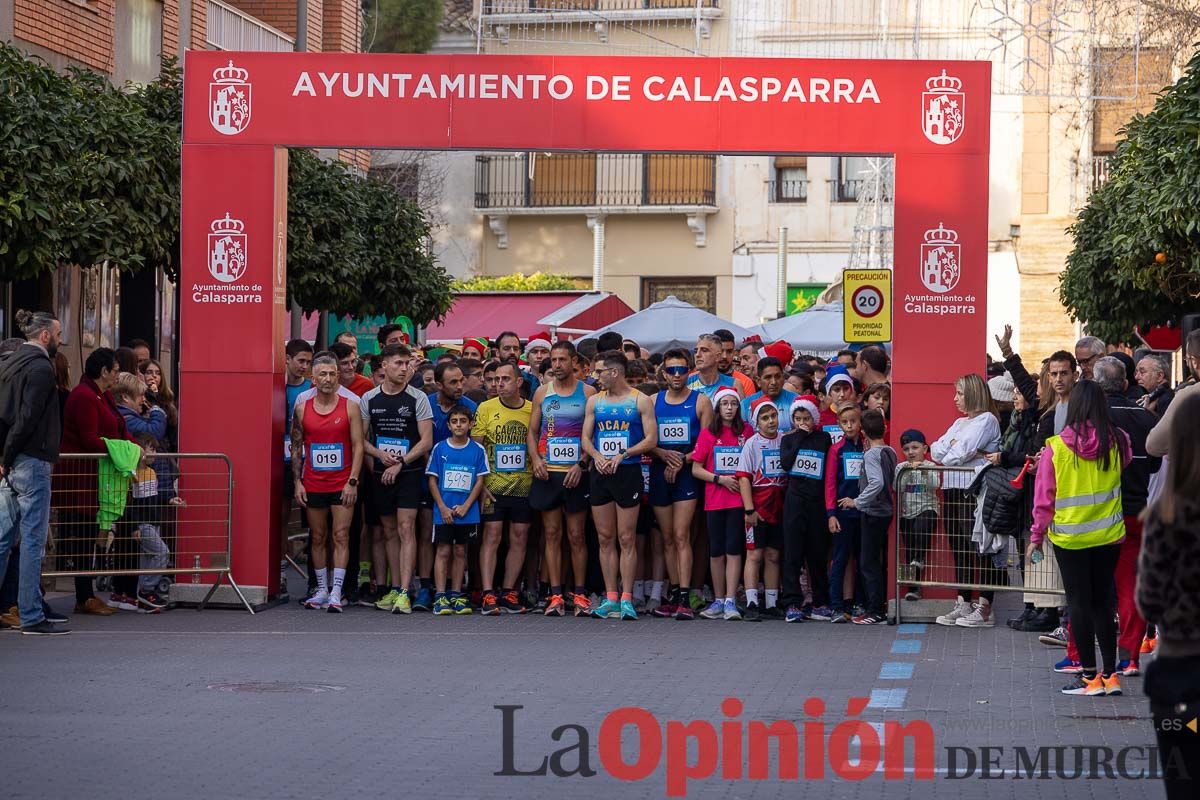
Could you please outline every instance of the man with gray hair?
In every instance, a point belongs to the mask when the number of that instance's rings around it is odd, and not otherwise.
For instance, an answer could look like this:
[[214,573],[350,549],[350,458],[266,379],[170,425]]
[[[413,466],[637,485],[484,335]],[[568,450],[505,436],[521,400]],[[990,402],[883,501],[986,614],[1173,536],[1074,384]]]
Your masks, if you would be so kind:
[[1119,623],[1118,648],[1118,670],[1128,676],[1138,675],[1140,647],[1147,626],[1138,611],[1134,598],[1137,572],[1137,563],[1142,541],[1142,523],[1139,516],[1146,507],[1151,476],[1161,468],[1161,459],[1147,454],[1147,437],[1158,421],[1152,413],[1126,397],[1127,381],[1124,363],[1114,357],[1102,357],[1093,366],[1094,380],[1104,390],[1108,403],[1111,423],[1128,434],[1133,455],[1132,462],[1121,472],[1121,497],[1126,536],[1121,545],[1114,577],[1116,586]]
[[18,535],[21,539],[18,602],[22,634],[57,635],[69,633],[68,629],[47,619],[44,610],[40,581],[48,529],[52,470],[59,457],[61,425],[53,360],[60,342],[61,326],[58,320],[48,313],[20,310],[16,315],[16,321],[26,340],[24,344],[5,357],[0,368],[0,529],[0,577],[5,573],[9,556]]
[[705,333],[700,335],[695,349],[695,371],[690,377],[687,384],[688,389],[702,392],[711,400],[717,390],[723,387],[734,388],[741,396],[742,390],[733,377],[720,371],[720,363],[723,356],[723,343],[721,338],[714,334]]
[[1170,387],[1170,366],[1166,358],[1159,353],[1151,353],[1146,355],[1138,362],[1135,375],[1137,381],[1148,393],[1137,401],[1140,405],[1154,413],[1156,417],[1161,418],[1165,415],[1174,397],[1174,392]]
[[[1168,456],[1169,435],[1178,404],[1172,404],[1156,425],[1147,439],[1147,450],[1150,454],[1158,456]],[[1189,333],[1185,345],[1185,352],[1188,366],[1194,378],[1200,375],[1200,328]],[[1200,382],[1193,382],[1188,385],[1180,387],[1176,393],[1176,399],[1181,399],[1192,394],[1200,394]]]
[[1075,356],[1081,371],[1081,378],[1093,380],[1093,367],[1096,361],[1105,356],[1107,349],[1105,342],[1094,336],[1084,336],[1078,340],[1075,346]]

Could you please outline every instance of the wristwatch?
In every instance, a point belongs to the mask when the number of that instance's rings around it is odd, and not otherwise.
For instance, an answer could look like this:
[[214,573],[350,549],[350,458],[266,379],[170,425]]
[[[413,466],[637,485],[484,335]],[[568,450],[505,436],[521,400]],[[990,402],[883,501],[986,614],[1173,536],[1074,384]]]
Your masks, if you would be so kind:
[[358,478],[354,477],[350,477],[347,482],[347,486],[348,485],[352,487],[357,487],[359,483]]

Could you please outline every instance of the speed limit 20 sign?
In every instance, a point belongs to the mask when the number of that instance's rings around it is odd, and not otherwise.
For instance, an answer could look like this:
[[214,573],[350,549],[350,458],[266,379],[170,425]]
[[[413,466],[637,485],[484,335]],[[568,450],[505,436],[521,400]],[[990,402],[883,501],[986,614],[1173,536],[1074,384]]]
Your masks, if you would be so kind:
[[892,337],[892,314],[891,310],[892,274],[890,270],[849,270],[843,270],[844,322],[844,340],[849,343],[889,342]]

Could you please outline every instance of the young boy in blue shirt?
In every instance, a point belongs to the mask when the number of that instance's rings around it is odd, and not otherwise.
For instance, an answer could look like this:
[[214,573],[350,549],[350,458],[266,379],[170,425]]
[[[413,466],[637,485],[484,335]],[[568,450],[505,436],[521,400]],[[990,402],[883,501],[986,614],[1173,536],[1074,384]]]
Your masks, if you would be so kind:
[[[426,469],[430,490],[434,500],[434,526],[433,541],[436,547],[434,574],[436,592],[433,613],[437,615],[470,615],[472,610],[461,590],[466,564],[466,544],[476,534],[480,520],[479,499],[483,489],[483,476],[489,472],[487,455],[483,447],[468,437],[473,423],[471,410],[461,404],[455,404],[446,414],[451,436],[434,446]],[[451,589],[447,597],[446,587],[448,572]]]

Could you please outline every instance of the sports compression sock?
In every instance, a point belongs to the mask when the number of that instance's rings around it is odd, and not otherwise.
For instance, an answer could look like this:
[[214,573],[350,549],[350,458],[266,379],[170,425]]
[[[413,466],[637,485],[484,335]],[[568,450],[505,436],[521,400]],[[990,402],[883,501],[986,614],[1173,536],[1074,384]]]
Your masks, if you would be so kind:
[[346,569],[342,568],[334,568],[333,573],[333,588],[340,591],[344,583]]
[[773,589],[767,589],[765,592],[766,609],[774,608],[777,606],[779,590]]
[[315,569],[316,578],[317,578],[318,591],[323,592],[328,592],[328,570],[325,568]]
[[664,585],[663,581],[654,581],[651,586],[651,593],[650,597],[652,600],[661,602]]
[[757,605],[758,603],[759,589],[745,589],[746,597],[746,601],[748,605],[751,604]]

